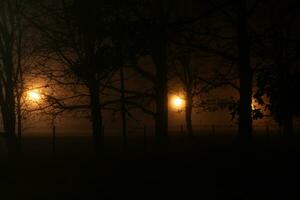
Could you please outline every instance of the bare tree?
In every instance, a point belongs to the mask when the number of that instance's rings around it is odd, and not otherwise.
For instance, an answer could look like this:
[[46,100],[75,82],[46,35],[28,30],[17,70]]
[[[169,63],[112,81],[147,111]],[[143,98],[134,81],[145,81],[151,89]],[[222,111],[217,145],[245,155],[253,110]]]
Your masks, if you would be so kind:
[[[61,0],[54,2],[54,8],[51,4],[39,5],[41,9],[40,15],[44,16],[37,19],[30,19],[31,21],[40,32],[45,40],[44,47],[44,56],[49,57],[61,66],[60,72],[56,73],[50,73],[50,76],[63,85],[73,85],[80,84],[87,93],[89,103],[84,103],[84,105],[68,105],[63,102],[59,103],[56,101],[61,108],[74,110],[75,109],[86,109],[90,111],[92,126],[92,132],[94,144],[94,148],[96,152],[100,151],[103,141],[102,102],[101,95],[101,91],[105,88],[105,84],[111,75],[112,71],[119,61],[115,58],[116,54],[113,50],[113,44],[111,38],[110,26],[108,26],[109,16],[106,12],[109,5],[102,2],[94,1],[88,3],[76,0],[72,1],[67,1]],[[74,81],[70,81],[66,79],[67,73]],[[46,23],[41,21],[46,19]]]
[[170,62],[173,67],[170,71],[169,75],[171,79],[174,79],[174,82],[178,82],[180,84],[175,84],[175,88],[170,85],[171,89],[176,90],[181,87],[183,88],[185,104],[185,115],[186,129],[189,136],[192,138],[193,134],[192,115],[194,108],[199,109],[199,99],[202,98],[203,94],[208,92],[212,85],[217,83],[215,80],[209,80],[213,77],[208,77],[204,70],[202,70],[206,67],[199,65],[199,60],[201,60],[198,53],[192,49],[181,46],[175,46],[175,52],[172,53],[171,61]]
[[147,109],[143,106],[143,110],[154,117],[155,123],[155,134],[158,141],[166,141],[168,134],[168,66],[169,46],[175,36],[177,31],[185,25],[196,21],[208,13],[206,12],[199,14],[197,9],[197,15],[195,8],[191,8],[190,5],[199,5],[199,1],[191,2],[185,5],[178,1],[171,1],[167,0],[161,1],[157,0],[153,1],[136,1],[132,0],[130,5],[126,5],[130,8],[128,20],[129,19],[128,25],[133,27],[131,33],[135,36],[134,40],[138,47],[136,50],[136,54],[138,58],[149,56],[153,63],[153,69],[149,70],[138,64],[134,64],[132,68],[146,80],[152,84],[152,91],[146,95],[154,102],[154,109]]
[[252,134],[252,92],[254,68],[252,61],[253,55],[251,51],[253,46],[254,32],[249,26],[257,23],[250,20],[257,13],[258,1],[237,0],[235,1],[217,1],[213,0],[208,3],[215,10],[208,17],[194,25],[194,28],[183,34],[185,38],[184,43],[205,53],[213,55],[217,58],[222,58],[225,62],[234,66],[237,75],[238,85],[230,81],[224,81],[225,84],[231,86],[239,92],[239,97],[237,109],[238,115],[239,136],[242,141],[249,141]]
[[16,124],[18,124],[18,131],[21,135],[21,109],[20,100],[23,92],[21,88],[24,81],[23,77],[24,67],[24,60],[27,55],[25,41],[29,37],[25,37],[27,31],[24,24],[24,19],[22,13],[24,13],[25,7],[25,2],[18,0],[8,1],[10,0],[5,0],[0,2],[0,58],[0,104],[4,129],[8,144],[8,150],[10,154],[18,154],[20,151],[20,147],[16,132]]
[[[278,3],[270,5],[272,2],[265,2],[265,6],[271,7],[268,12],[264,13],[266,26],[268,31],[263,32],[261,39],[261,43],[257,44],[257,51],[258,55],[266,60],[263,66],[259,68],[256,78],[256,82],[258,89],[255,96],[258,100],[270,110],[271,114],[282,129],[282,135],[286,138],[293,140],[294,135],[293,120],[294,116],[298,115],[298,104],[299,96],[298,92],[299,82],[298,83],[299,75],[299,31],[297,27],[299,26],[299,16],[295,6],[297,2],[292,0],[284,5]],[[265,94],[269,100],[267,104],[263,98]]]

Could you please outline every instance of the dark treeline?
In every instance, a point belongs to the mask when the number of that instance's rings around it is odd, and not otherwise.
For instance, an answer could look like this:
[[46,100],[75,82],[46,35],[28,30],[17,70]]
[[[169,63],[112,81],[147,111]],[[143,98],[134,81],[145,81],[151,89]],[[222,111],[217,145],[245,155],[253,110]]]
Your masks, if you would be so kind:
[[[100,153],[103,146],[103,111],[110,111],[121,116],[124,148],[126,144],[128,118],[132,116],[135,110],[139,110],[153,117],[155,124],[155,136],[157,144],[164,145],[168,139],[168,97],[171,90],[177,90],[169,83],[173,81],[184,90],[186,127],[189,136],[193,136],[192,112],[196,109],[213,106],[217,109],[230,108],[238,123],[238,137],[241,142],[250,143],[252,136],[252,125],[253,119],[265,117],[263,109],[267,108],[271,115],[282,128],[282,135],[290,139],[294,137],[293,120],[298,115],[299,83],[300,17],[295,1],[290,0],[282,2],[251,0],[215,0],[203,1],[155,0],[102,1],[96,0],[87,1],[75,0],[32,1],[28,0],[0,0],[0,104],[3,127],[9,153],[18,154],[21,150],[22,115],[29,110],[22,97],[29,88],[30,81],[29,77],[35,76],[44,80],[47,91],[43,104],[36,109],[47,115],[55,117],[66,112],[84,112],[91,120],[94,151]],[[205,100],[212,99],[209,92],[228,85],[239,94],[237,99],[229,100],[224,104],[217,98],[205,105]],[[254,99],[261,105],[262,109],[252,109],[252,103]],[[138,86],[132,88],[132,82]]]

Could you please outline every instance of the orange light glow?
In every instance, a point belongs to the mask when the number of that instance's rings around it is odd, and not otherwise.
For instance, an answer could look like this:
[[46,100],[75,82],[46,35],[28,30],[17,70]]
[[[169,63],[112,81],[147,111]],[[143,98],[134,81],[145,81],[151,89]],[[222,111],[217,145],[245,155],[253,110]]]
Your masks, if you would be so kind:
[[253,111],[254,110],[258,107],[258,103],[254,100],[256,99],[252,99],[251,107]]
[[27,92],[27,99],[31,101],[37,102],[41,100],[41,95],[39,91],[35,90],[31,90]]
[[178,110],[181,110],[184,106],[184,100],[178,96],[173,96],[171,100],[171,103],[172,107]]

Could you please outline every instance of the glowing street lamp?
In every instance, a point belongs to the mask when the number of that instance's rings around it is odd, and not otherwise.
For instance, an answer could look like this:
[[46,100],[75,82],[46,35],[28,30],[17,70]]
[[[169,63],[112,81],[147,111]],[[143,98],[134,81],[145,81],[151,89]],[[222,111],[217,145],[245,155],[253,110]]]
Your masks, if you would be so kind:
[[183,99],[178,96],[173,96],[171,100],[171,104],[173,108],[177,110],[179,112],[181,112],[183,110],[184,104],[185,103]]
[[[26,92],[26,100],[33,104],[34,103],[39,104],[37,103],[42,102],[43,104],[43,97],[45,97],[41,92],[40,90],[36,89],[31,89]],[[52,126],[52,151],[55,156],[56,144],[56,130],[55,119],[55,115],[51,116],[53,117],[51,122]],[[42,88],[41,86],[40,88]],[[45,88],[44,86],[43,88]]]
[[35,101],[39,101],[41,98],[41,94],[37,91],[31,90],[33,91],[28,91],[28,96],[29,100]]
[[[179,96],[175,95],[171,97],[170,102],[170,106],[179,113],[180,116],[182,115],[180,113],[183,112],[185,105],[185,100]],[[180,125],[180,132],[182,136],[184,133],[183,124],[182,122]]]

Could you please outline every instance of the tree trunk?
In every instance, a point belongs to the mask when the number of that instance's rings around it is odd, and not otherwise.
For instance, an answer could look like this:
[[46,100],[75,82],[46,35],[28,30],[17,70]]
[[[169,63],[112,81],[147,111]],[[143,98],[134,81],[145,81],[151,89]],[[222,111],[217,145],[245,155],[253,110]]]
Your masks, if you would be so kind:
[[193,100],[192,95],[187,92],[186,102],[184,103],[186,103],[185,108],[185,113],[186,129],[189,137],[193,137],[194,136],[193,132],[192,123],[192,112],[193,106],[192,108]]
[[21,105],[20,98],[18,95],[17,100],[17,114],[16,112],[17,116],[17,128],[18,138],[21,142],[22,134],[22,114]]
[[294,134],[293,125],[293,117],[291,116],[286,116],[282,121],[282,134],[284,138],[288,139],[292,139]]
[[294,93],[292,86],[290,82],[289,77],[291,77],[289,73],[289,69],[288,65],[282,65],[280,66],[282,70],[280,74],[282,77],[281,76],[280,87],[280,92],[279,90],[280,95],[279,99],[281,110],[280,108],[282,134],[283,138],[284,139],[288,140],[292,140],[294,139],[293,120],[293,110],[295,105],[294,104],[294,98],[292,94]]
[[120,80],[121,98],[121,106],[122,124],[123,146],[123,150],[126,150],[127,148],[127,128],[126,111],[125,93],[125,87],[124,74],[124,70],[122,65],[120,68]]
[[18,99],[17,106],[17,128],[18,140],[20,148],[21,150],[22,148],[22,112],[21,108],[20,99]]
[[10,157],[17,157],[21,154],[20,150],[18,140],[16,133],[16,99],[15,93],[16,85],[18,81],[18,74],[15,74],[18,70],[19,65],[15,65],[16,58],[20,60],[19,54],[21,46],[16,45],[21,39],[22,33],[21,20],[19,10],[22,6],[18,2],[20,1],[0,1],[1,17],[0,15],[1,27],[1,31],[0,36],[1,40],[0,49],[1,47],[0,58],[1,67],[0,90],[0,104],[2,116],[4,130],[7,142],[8,153]]
[[155,46],[153,50],[153,56],[156,67],[156,81],[155,85],[156,91],[156,107],[155,128],[155,135],[158,140],[163,141],[167,139],[168,133],[168,83],[167,72],[168,74],[167,65],[167,44],[166,31],[164,26],[163,26],[157,30],[161,30],[157,34],[157,41],[155,41]]
[[245,142],[249,142],[251,138],[252,134],[252,105],[251,107],[252,99],[252,79],[253,74],[250,62],[250,48],[248,32],[247,8],[247,0],[237,0],[238,8],[238,17],[237,32],[238,54],[238,67],[240,86],[240,90],[239,113],[239,138]]
[[[295,107],[294,102],[294,98],[292,94],[294,93],[292,86],[290,82],[289,77],[291,77],[288,71],[289,69],[287,65],[283,65],[281,66],[282,70],[280,74],[281,75],[280,88],[279,95],[280,93],[279,101],[281,105],[280,106],[281,126],[282,134],[283,138],[289,140],[293,140],[294,135],[293,124],[293,110]],[[286,67],[287,69],[284,68]]]
[[279,26],[276,32],[277,36],[276,42],[278,50],[278,54],[276,56],[275,60],[279,70],[279,91],[278,89],[279,97],[279,102],[281,121],[282,135],[284,140],[293,140],[294,135],[293,124],[293,111],[295,107],[298,102],[294,102],[294,96],[295,92],[293,86],[293,81],[291,81],[292,77],[291,70],[292,67],[289,62],[288,57],[289,57],[288,50],[288,46],[286,42],[286,38],[288,38],[283,31],[285,27]]
[[93,144],[93,148],[95,153],[99,153],[102,151],[103,145],[103,133],[102,126],[103,128],[102,121],[102,117],[101,110],[99,93],[99,89],[97,84],[93,84],[89,87],[90,97],[90,106],[92,121],[92,128]]
[[2,106],[2,115],[4,127],[4,130],[7,143],[8,153],[10,157],[15,157],[19,156],[20,152],[20,148],[16,134],[15,127],[16,123],[14,105],[6,105],[4,109]]
[[156,117],[155,126],[156,124],[155,134],[158,140],[159,139],[166,139],[168,135],[168,97],[166,85],[166,81],[165,80],[161,80],[157,85],[157,89],[156,106]]

